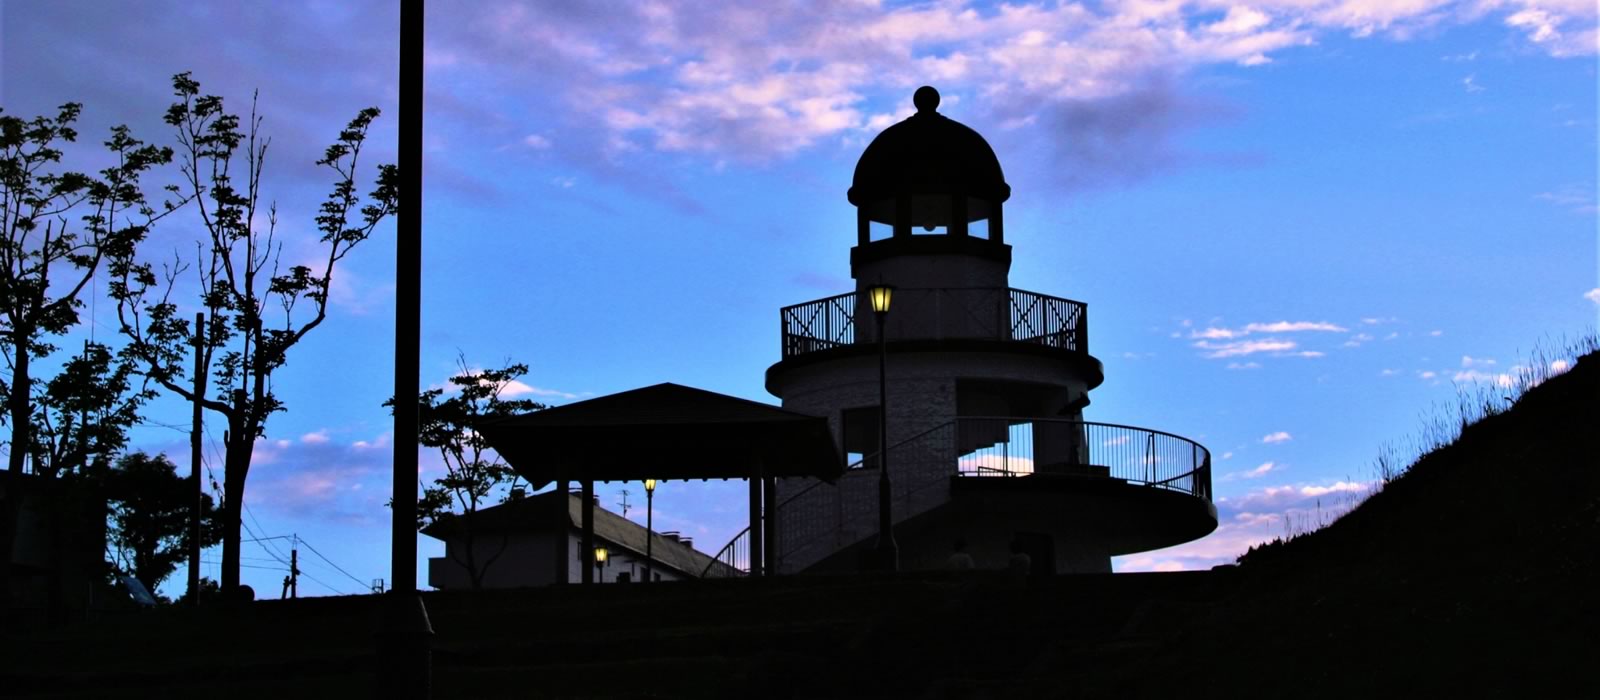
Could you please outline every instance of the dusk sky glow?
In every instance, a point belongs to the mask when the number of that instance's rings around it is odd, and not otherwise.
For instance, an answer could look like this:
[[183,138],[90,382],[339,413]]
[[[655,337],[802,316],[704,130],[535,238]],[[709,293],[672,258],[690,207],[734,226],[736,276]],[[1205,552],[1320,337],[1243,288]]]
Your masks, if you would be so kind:
[[[1155,428],[1196,439],[1213,451],[1220,530],[1184,547],[1116,559],[1117,571],[1211,567],[1368,488],[1379,448],[1411,436],[1432,405],[1453,402],[1458,387],[1514,375],[1536,345],[1592,331],[1600,315],[1600,232],[1597,228],[1597,6],[1593,0],[1297,0],[1065,3],[926,2],[602,3],[433,0],[427,12],[422,383],[441,386],[460,356],[480,367],[515,359],[532,367],[519,397],[557,404],[669,381],[769,403],[762,372],[779,358],[778,308],[848,291],[855,213],[844,197],[858,155],[880,129],[913,113],[912,90],[934,84],[944,96],[940,112],[977,130],[993,144],[1013,193],[1006,210],[1006,241],[1014,246],[1011,286],[1088,303],[1090,351],[1106,368],[1085,419]],[[161,116],[171,99],[170,76],[184,71],[245,114],[255,89],[271,142],[265,179],[290,237],[285,262],[313,254],[315,211],[331,181],[311,163],[359,108],[378,105],[363,191],[377,164],[396,161],[398,15],[396,2],[98,2],[91,0],[0,0],[0,108],[28,118],[74,100],[85,105],[68,168],[98,169],[106,130],[124,122],[146,142],[172,143]],[[388,577],[389,397],[392,371],[394,227],[389,223],[339,268],[329,321],[292,352],[274,387],[289,410],[272,417],[249,479],[246,524],[257,536],[297,533],[361,581]],[[746,524],[743,483],[663,483],[656,493],[656,528],[682,530],[710,553]],[[188,405],[165,399],[150,408],[135,445],[168,454],[186,474]],[[193,245],[197,223],[182,213],[160,223],[147,250],[153,260]],[[242,581],[275,598],[282,574],[267,551],[247,544]],[[361,593],[357,582],[313,559],[301,594]],[[103,298],[84,311],[98,340],[115,338],[115,307]],[[631,518],[644,522],[642,484],[600,486],[609,509],[630,489]],[[443,545],[421,537],[420,579]],[[221,427],[211,428],[212,456],[220,481]],[[438,475],[438,457],[423,453],[424,479]],[[180,593],[181,569],[165,588]]]

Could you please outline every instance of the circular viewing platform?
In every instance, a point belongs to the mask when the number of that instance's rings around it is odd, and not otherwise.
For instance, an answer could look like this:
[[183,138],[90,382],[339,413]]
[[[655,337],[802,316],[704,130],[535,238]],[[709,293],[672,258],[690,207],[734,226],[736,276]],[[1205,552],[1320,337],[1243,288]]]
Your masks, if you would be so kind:
[[[889,314],[885,334],[890,342],[913,340],[986,340],[1029,345],[1057,350],[1087,353],[1087,309],[1085,303],[1013,288],[901,288],[895,289],[893,311]],[[782,358],[786,360],[811,353],[877,342],[876,329],[873,323],[858,323],[857,319],[871,319],[870,301],[863,295],[852,292],[781,308]]]

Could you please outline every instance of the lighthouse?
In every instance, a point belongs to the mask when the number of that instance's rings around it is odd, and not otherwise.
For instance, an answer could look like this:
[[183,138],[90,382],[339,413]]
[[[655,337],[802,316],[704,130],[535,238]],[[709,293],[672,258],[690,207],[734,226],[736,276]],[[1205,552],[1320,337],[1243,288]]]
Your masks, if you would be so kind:
[[1180,544],[1215,530],[1210,452],[1194,441],[1155,429],[1086,421],[1091,392],[1105,381],[1101,362],[1091,353],[1088,306],[1079,301],[1009,286],[1014,250],[1006,241],[1005,206],[1012,194],[994,150],[978,132],[939,113],[940,94],[932,87],[922,87],[913,95],[917,113],[883,130],[862,153],[847,194],[858,215],[849,262],[855,290],[780,309],[781,358],[766,371],[765,386],[789,410],[826,418],[851,467],[839,480],[781,479],[766,510],[768,556],[779,573],[943,568],[957,549],[969,554],[979,568],[1000,568],[1026,552],[1035,570],[1059,573],[1110,572],[1110,557]]

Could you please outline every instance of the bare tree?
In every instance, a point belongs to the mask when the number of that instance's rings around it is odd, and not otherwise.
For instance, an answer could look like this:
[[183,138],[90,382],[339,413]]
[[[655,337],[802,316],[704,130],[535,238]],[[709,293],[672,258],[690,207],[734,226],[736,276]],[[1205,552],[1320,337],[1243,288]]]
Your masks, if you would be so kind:
[[[195,200],[204,237],[196,245],[196,261],[186,264],[178,254],[159,269],[128,254],[113,260],[111,294],[117,300],[120,327],[143,374],[167,390],[222,417],[225,422],[222,590],[233,595],[239,584],[240,517],[254,441],[263,435],[270,415],[284,408],[271,389],[271,375],[286,364],[288,351],[327,318],[329,286],[337,264],[397,210],[399,173],[394,165],[379,165],[374,189],[364,198],[355,191],[358,164],[368,129],[380,111],[374,108],[361,109],[317,162],[334,173],[334,184],[316,219],[323,251],[315,266],[297,265],[282,269],[275,205],[262,206],[261,176],[270,140],[262,136],[255,104],[242,131],[239,116],[225,112],[222,97],[200,94],[200,85],[185,72],[172,79],[177,99],[164,118],[176,130],[185,192]],[[195,329],[172,297],[180,279],[190,279],[207,319],[204,329]],[[184,383],[185,367],[196,343],[200,348],[202,376]]]

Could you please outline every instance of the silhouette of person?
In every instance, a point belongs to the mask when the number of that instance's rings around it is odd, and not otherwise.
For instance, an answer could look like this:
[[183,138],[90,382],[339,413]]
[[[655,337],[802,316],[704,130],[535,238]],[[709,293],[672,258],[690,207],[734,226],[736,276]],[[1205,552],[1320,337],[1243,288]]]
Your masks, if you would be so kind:
[[957,571],[970,571],[975,569],[975,562],[971,555],[966,552],[967,544],[965,540],[959,538],[955,540],[952,553],[947,560],[946,565],[946,569]]

